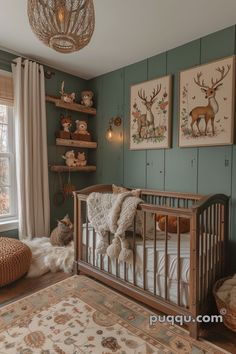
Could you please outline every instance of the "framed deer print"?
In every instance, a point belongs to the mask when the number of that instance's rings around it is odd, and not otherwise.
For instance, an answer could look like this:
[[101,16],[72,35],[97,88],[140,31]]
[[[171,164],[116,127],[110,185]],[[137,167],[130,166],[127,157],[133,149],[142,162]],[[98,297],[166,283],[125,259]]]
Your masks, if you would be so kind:
[[180,79],[179,126],[179,147],[186,147],[211,146],[220,145],[228,145],[233,144],[234,130],[234,95],[235,73],[235,57],[233,56],[187,70],[180,72]]
[[170,141],[171,137],[171,75],[163,77],[141,83],[131,86],[130,126],[130,150],[170,148],[171,143]]

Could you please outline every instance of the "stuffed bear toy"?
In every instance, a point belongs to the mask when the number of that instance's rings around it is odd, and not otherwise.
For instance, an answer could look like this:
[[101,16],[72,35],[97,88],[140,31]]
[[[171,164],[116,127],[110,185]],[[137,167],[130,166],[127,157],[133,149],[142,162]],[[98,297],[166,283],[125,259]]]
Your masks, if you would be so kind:
[[89,135],[90,135],[88,131],[87,130],[87,122],[85,121],[76,120],[76,129],[74,133],[76,134]]
[[87,165],[87,161],[85,155],[85,153],[83,152],[79,153],[81,152],[78,152],[77,160],[76,161],[76,165],[80,167],[86,166]]
[[[168,215],[168,220],[167,231],[171,233],[177,233],[177,217]],[[180,232],[181,233],[188,233],[190,230],[190,220],[186,218],[180,218],[179,224]],[[158,226],[161,231],[165,231],[165,222],[166,218],[165,215],[157,214],[156,215],[156,220],[158,224]]]
[[64,154],[66,155],[62,155],[62,158],[65,159],[65,162],[68,167],[75,167],[76,165],[76,160],[74,152],[74,150],[70,150],[72,151],[68,151]]
[[81,104],[86,106],[87,107],[92,107],[93,104],[93,100],[92,99],[94,95],[92,91],[83,91],[81,94],[82,99]]

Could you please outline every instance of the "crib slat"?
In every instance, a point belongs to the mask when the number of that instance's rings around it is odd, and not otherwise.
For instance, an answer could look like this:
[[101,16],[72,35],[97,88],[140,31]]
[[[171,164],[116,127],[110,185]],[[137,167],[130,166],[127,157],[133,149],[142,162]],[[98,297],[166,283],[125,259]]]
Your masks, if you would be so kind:
[[135,215],[133,223],[133,284],[136,285],[136,215]]
[[164,278],[165,282],[165,299],[167,299],[167,284],[168,268],[168,215],[166,215],[165,218],[165,280]]
[[212,217],[213,209],[211,204],[210,209],[210,213],[209,230],[209,236],[208,234],[209,240],[209,259],[208,276],[208,283],[210,288],[212,285]]
[[117,259],[115,260],[116,268],[116,277],[119,277],[119,264]]
[[88,251],[89,247],[88,240],[88,218],[87,203],[86,206],[86,247],[85,245],[86,249],[86,261],[88,264]]
[[95,249],[96,235],[94,227],[93,230],[93,255],[92,253],[93,261],[93,266],[95,266]]
[[143,225],[144,230],[143,237],[143,288],[145,291],[146,287],[146,213],[144,210],[143,215],[143,223],[144,227]]
[[209,221],[208,216],[208,209],[206,209],[205,214],[206,212],[205,223],[205,246],[204,263],[204,273],[205,285],[204,289],[205,293],[204,295],[206,298],[208,291],[208,285],[209,287],[208,280],[208,236],[209,232],[208,221]]
[[124,262],[124,280],[127,281],[126,270],[127,272],[126,262]]
[[222,205],[218,204],[218,217],[219,215],[218,222],[218,229],[219,231],[218,236],[218,240],[219,256],[219,260],[218,258],[219,266],[219,277],[221,277],[222,273],[222,266],[221,268],[222,261],[221,263],[222,258],[222,254],[221,237],[222,237],[221,234],[222,229],[221,228],[221,221],[222,215],[221,210],[221,206]]
[[219,204],[216,204],[216,266],[217,278],[221,277],[220,276],[219,265],[219,252],[220,254],[219,247]]
[[103,257],[101,253],[100,255],[100,270],[104,269],[103,268]]
[[213,261],[212,259],[213,264],[212,275],[214,281],[216,278],[216,235],[217,231],[216,224],[216,206],[214,203],[213,208],[213,218],[214,216],[213,223],[213,250],[212,248],[213,256]]
[[[110,264],[111,260],[110,262],[110,257],[107,256],[108,268],[108,273],[110,273]],[[108,243],[110,246],[111,242],[111,234],[112,233],[108,232]]]
[[180,219],[181,218],[177,217],[177,301],[178,307],[180,304],[180,260],[181,262],[180,255]]
[[156,290],[157,274],[157,258],[156,243],[157,239],[156,241],[157,236],[156,223],[156,214],[154,214],[154,219],[153,217],[154,221],[154,264],[153,262],[154,266],[154,287],[153,285],[154,291],[154,295],[156,295]]
[[200,262],[201,265],[200,270],[200,300],[202,305],[203,300],[204,284],[204,273],[203,268],[204,270],[203,257],[203,237],[204,233],[203,224],[203,212],[200,216],[200,247],[201,251]]

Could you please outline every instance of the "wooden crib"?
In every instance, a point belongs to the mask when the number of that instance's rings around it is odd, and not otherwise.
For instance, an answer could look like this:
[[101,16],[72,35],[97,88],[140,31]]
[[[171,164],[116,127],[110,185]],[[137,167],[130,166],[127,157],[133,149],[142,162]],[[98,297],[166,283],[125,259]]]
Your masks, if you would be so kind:
[[[168,192],[141,189],[141,197],[144,202],[139,205],[138,210],[142,213],[144,225],[142,239],[137,242],[136,221],[134,220],[130,242],[134,253],[132,269],[125,264],[119,264],[117,260],[113,263],[106,256],[96,255],[95,248],[97,234],[89,223],[87,216],[86,198],[91,192],[112,193],[112,185],[95,185],[74,193],[75,256],[75,264],[74,268],[76,275],[80,272],[93,277],[113,288],[149,306],[166,314],[191,316],[195,318],[199,315],[207,314],[211,311],[213,302],[212,291],[213,284],[221,277],[225,276],[227,267],[227,247],[229,216],[229,198],[225,195],[219,194],[208,196],[195,194]],[[146,222],[149,212],[151,216],[161,213],[165,218],[164,238],[159,241],[155,218],[153,216],[153,236],[151,240],[146,238]],[[177,233],[170,238],[167,228],[168,216],[175,216],[177,220]],[[189,238],[180,233],[180,218],[186,218],[190,220],[190,229]],[[198,322],[188,322],[191,337],[198,338],[199,326]],[[140,274],[137,272],[136,249],[141,254],[142,264]],[[170,262],[171,258],[176,267],[174,279],[172,279],[169,273]],[[188,280],[182,280],[182,273],[183,264],[187,265]],[[182,286],[187,286],[187,301],[182,301]],[[175,302],[169,288],[169,284],[174,284],[176,295]],[[190,249],[182,255],[182,245],[185,241]],[[159,263],[163,265],[161,274],[158,268]],[[159,289],[157,279],[161,279],[161,284]],[[109,242],[111,242],[112,235],[108,234]],[[168,252],[171,247],[174,256]],[[147,278],[147,274],[151,274],[151,278]],[[146,269],[151,266],[151,271]]]

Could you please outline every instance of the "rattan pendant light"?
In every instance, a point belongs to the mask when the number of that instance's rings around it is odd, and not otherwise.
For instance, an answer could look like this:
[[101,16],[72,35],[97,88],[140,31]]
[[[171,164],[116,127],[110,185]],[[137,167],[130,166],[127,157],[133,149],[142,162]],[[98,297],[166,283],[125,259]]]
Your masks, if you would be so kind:
[[80,50],[89,43],[93,33],[95,24],[95,20],[93,0],[28,0],[28,16],[31,27],[33,31],[40,40],[48,46],[59,52],[68,53]]

